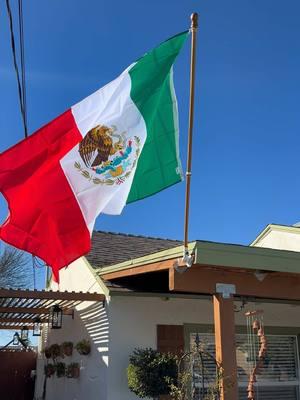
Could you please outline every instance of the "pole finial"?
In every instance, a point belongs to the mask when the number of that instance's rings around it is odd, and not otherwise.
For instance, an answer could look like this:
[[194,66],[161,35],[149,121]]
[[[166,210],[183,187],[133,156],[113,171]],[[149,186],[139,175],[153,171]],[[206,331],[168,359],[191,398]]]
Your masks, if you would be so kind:
[[191,17],[191,29],[197,29],[198,27],[198,13],[194,12],[196,13],[192,13],[190,19]]

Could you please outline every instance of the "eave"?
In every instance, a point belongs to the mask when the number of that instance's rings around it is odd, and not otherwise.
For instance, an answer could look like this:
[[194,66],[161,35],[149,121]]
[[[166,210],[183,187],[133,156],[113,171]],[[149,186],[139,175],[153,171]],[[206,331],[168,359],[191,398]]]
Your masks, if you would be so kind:
[[[189,243],[189,249],[194,255],[195,259],[194,264],[216,267],[234,268],[252,270],[261,270],[279,272],[300,274],[300,253],[298,252],[264,248],[239,245],[200,241]],[[183,246],[179,246],[174,248],[127,261],[122,263],[104,267],[95,270],[96,274],[105,279],[110,279],[113,277],[129,276],[128,275],[168,269],[171,261],[181,258],[183,253]]]
[[[183,247],[181,246],[119,264],[102,268],[96,271],[100,278],[109,281],[117,286],[139,292],[151,291],[156,292],[160,291],[174,293],[215,294],[217,283],[231,284],[235,285],[237,296],[277,299],[296,301],[300,301],[300,253],[296,252],[257,247],[197,241],[190,244],[190,249],[193,253],[195,261],[192,267],[182,274],[174,269],[174,260],[182,258]],[[257,278],[255,272],[259,270],[266,272],[266,276],[262,281]]]

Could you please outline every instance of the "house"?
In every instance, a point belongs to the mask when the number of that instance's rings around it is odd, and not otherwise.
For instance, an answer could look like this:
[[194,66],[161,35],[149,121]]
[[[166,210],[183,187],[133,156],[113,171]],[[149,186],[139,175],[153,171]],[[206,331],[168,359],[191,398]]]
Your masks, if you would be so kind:
[[[75,343],[85,337],[91,342],[92,350],[88,356],[80,356],[75,350],[72,356],[65,359],[65,363],[80,362],[80,379],[50,377],[46,381],[43,371],[46,361],[41,351],[38,360],[35,399],[41,399],[44,391],[46,400],[62,399],[67,400],[134,400],[138,398],[128,389],[126,374],[129,356],[136,347],[143,348],[150,347],[177,353],[189,350],[193,344],[197,333],[213,354],[216,344],[216,358],[221,362],[228,376],[238,375],[238,385],[232,385],[222,395],[225,400],[247,399],[247,389],[250,370],[247,343],[251,339],[245,311],[263,310],[265,333],[268,339],[267,358],[258,381],[259,399],[295,400],[299,398],[300,378],[298,344],[300,332],[300,228],[270,225],[248,246],[198,241],[190,243],[189,248],[194,255],[194,266],[185,272],[174,270],[174,262],[182,257],[182,244],[178,241],[102,232],[94,232],[91,252],[61,271],[60,290],[104,293],[106,297],[105,303],[82,303],[77,306],[73,319],[64,316],[62,330],[45,330],[40,345],[40,350],[50,344],[71,341]],[[57,286],[51,282],[51,289]]]

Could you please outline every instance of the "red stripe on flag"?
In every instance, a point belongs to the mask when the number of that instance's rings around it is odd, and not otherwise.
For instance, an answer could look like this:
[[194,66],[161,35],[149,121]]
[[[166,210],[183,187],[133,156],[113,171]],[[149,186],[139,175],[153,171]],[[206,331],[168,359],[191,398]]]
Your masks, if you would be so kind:
[[52,268],[54,275],[58,281],[59,270],[90,250],[90,235],[77,201],[60,165],[60,159],[81,141],[82,137],[76,125],[72,112],[70,109],[26,139],[6,151],[0,155],[0,190],[7,200],[10,213],[0,230],[0,238],[16,247],[27,251],[41,258]]

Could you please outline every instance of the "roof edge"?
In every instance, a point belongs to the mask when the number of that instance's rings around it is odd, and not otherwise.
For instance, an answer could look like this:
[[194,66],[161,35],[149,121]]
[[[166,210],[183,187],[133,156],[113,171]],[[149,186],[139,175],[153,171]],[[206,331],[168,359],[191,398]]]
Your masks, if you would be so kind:
[[[250,270],[261,270],[277,272],[300,274],[300,252],[267,248],[262,247],[248,246],[237,244],[231,244],[200,241],[189,243],[189,250],[195,254],[195,264],[217,267],[236,268]],[[106,275],[110,273],[118,272],[132,268],[165,261],[175,258],[181,258],[183,254],[183,246],[178,246],[171,249],[165,250],[121,263],[93,270],[99,276]]]
[[247,246],[235,244],[229,244],[197,241],[197,247],[195,264],[218,267],[235,268],[250,270],[261,270],[286,273],[300,274],[300,270],[299,266],[300,260],[300,252],[295,251],[269,248],[252,246]]
[[83,256],[82,258],[87,267],[92,274],[102,290],[103,290],[103,292],[106,297],[110,296],[110,290],[105,284],[101,278],[96,272],[96,271],[91,265],[86,258],[86,257]]
[[249,246],[254,246],[267,236],[267,234],[271,232],[272,231],[283,231],[293,233],[300,234],[300,228],[298,227],[285,225],[273,224],[268,224],[255,239],[251,242]]
[[[184,246],[182,245],[170,249],[164,250],[141,257],[120,263],[108,266],[101,267],[94,269],[95,273],[99,276],[106,274],[123,270],[130,268],[153,263],[158,262],[164,261],[173,258],[182,257],[184,248]],[[197,247],[197,242],[192,242],[188,244],[188,248],[190,252],[194,253]]]
[[272,224],[268,224],[258,235],[249,245],[250,246],[255,246],[255,244],[256,244],[268,234],[271,230]]

